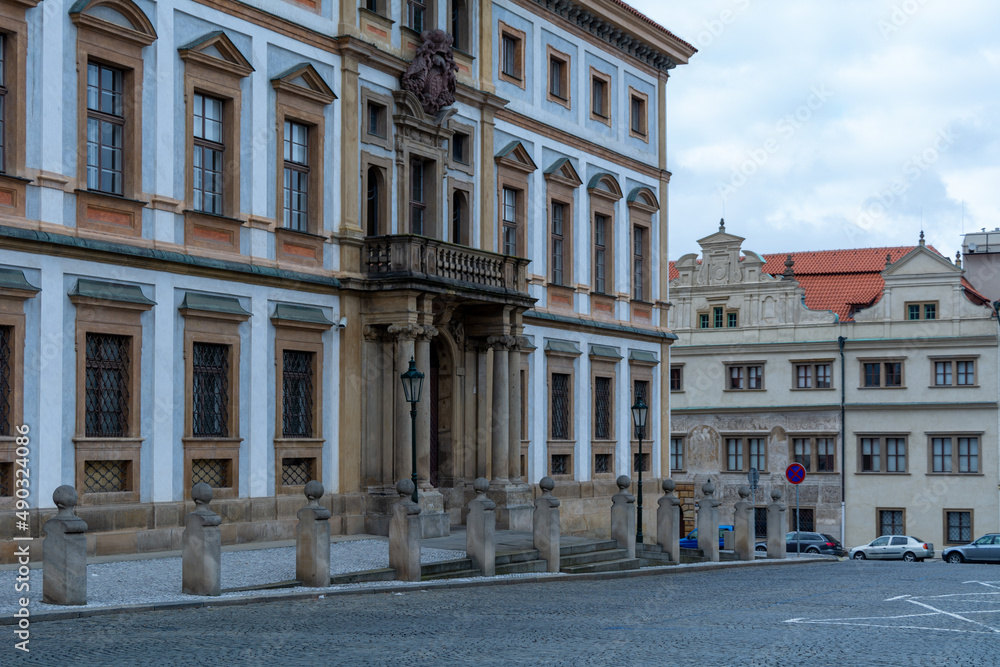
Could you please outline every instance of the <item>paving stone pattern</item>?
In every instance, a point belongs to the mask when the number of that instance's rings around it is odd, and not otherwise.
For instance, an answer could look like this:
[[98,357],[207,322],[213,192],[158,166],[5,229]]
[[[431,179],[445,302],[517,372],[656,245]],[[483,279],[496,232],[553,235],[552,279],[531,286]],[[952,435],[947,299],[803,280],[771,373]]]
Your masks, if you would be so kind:
[[1000,571],[988,565],[949,565],[939,561],[916,564],[842,561],[773,567],[737,568],[656,576],[538,583],[330,597],[316,600],[128,614],[32,624],[32,653],[18,657],[17,664],[74,665],[136,664],[140,656],[143,665],[178,664],[303,665],[766,665],[995,665],[999,635],[992,628],[1000,625]]

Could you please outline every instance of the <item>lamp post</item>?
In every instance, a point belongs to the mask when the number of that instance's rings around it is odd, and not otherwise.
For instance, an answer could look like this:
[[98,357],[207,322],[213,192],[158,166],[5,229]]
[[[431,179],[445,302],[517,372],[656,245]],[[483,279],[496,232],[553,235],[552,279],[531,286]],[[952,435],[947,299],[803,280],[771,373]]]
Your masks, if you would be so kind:
[[417,480],[416,433],[416,417],[417,411],[416,404],[419,402],[424,374],[416,369],[414,358],[411,356],[408,369],[400,375],[403,388],[405,399],[411,406],[410,414],[411,418],[411,479],[414,487],[412,498],[413,503],[418,503]]
[[642,441],[645,431],[648,408],[641,396],[638,396],[635,403],[631,408],[633,420],[638,441],[638,466],[637,505],[637,523],[636,544],[643,544],[642,521],[642,474],[643,464]]

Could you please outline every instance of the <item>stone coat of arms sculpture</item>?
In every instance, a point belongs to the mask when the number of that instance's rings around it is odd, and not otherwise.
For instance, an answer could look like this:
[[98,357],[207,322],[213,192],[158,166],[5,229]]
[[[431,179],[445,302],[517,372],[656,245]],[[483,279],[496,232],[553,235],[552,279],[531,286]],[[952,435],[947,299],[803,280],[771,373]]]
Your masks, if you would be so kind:
[[417,51],[414,59],[401,78],[401,84],[403,88],[415,94],[419,100],[425,112],[433,116],[442,108],[455,103],[456,77],[458,67],[455,63],[452,50],[453,38],[442,30],[424,30],[421,34],[423,42]]

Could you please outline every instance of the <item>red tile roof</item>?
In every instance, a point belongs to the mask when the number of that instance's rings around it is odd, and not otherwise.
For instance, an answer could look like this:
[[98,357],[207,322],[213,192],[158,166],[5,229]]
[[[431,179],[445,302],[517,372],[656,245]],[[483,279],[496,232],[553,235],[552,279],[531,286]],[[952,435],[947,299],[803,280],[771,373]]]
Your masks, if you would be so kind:
[[[830,310],[836,313],[842,321],[852,319],[854,310],[873,305],[880,299],[884,288],[884,281],[880,274],[885,268],[887,254],[894,263],[913,250],[915,246],[901,246],[822,251],[764,254],[765,264],[761,272],[773,275],[782,275],[788,254],[792,254],[794,277],[804,289],[806,306],[815,310]],[[969,299],[978,304],[987,303],[988,299],[977,291],[963,277],[962,285]],[[680,277],[673,262],[669,262],[669,279]],[[938,252],[933,247],[927,246],[931,251]]]
[[654,21],[647,16],[621,0],[613,0],[614,3],[620,6],[630,13],[634,15],[654,28],[666,34],[689,48],[696,54],[698,50],[693,45],[682,39],[658,23]]

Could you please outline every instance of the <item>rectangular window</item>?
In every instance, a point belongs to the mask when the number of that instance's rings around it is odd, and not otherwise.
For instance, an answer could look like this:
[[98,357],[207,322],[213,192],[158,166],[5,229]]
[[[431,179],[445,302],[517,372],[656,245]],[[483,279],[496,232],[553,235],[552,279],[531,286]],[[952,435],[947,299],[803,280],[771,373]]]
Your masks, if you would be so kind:
[[425,28],[426,4],[421,0],[406,0],[407,8],[407,25],[413,30],[419,33],[423,32]]
[[649,390],[648,391],[649,383],[647,380],[634,380],[633,385],[633,400],[637,401],[641,398],[649,407],[650,403]]
[[835,472],[835,452],[834,439],[825,437],[800,437],[792,439],[792,461],[802,464],[808,473],[830,473]]
[[606,235],[608,223],[608,217],[600,214],[595,214],[594,219],[594,291],[602,294],[606,293],[606,254],[607,250],[606,241]]
[[196,93],[194,97],[193,114],[194,137],[193,142],[193,189],[194,197],[193,206],[195,210],[216,215],[223,215],[223,165],[224,145],[223,122],[223,101]]
[[552,268],[551,279],[554,284],[560,285],[564,285],[564,275],[563,271],[564,261],[564,227],[565,205],[559,202],[552,202],[551,209],[551,234]]
[[934,437],[932,440],[932,471],[940,473],[948,473],[952,472],[952,458],[953,454],[952,449],[952,439],[949,437]]
[[831,364],[818,364],[815,366],[816,378],[816,389],[829,389],[831,386]]
[[975,474],[979,473],[979,436],[937,436],[931,438],[931,471],[935,473],[949,473],[953,472]]
[[716,307],[713,309],[714,323],[714,327],[719,328],[723,327],[724,308],[720,307]]
[[744,367],[729,367],[729,390],[744,390]]
[[909,320],[920,320],[920,304],[908,304],[907,307]]
[[605,97],[606,82],[595,77],[592,81],[592,110],[594,114],[603,117],[607,116]]
[[505,79],[514,84],[523,87],[523,33],[507,26],[501,26],[501,33],[499,73],[501,79]]
[[812,366],[808,365],[800,365],[796,367],[797,369],[797,388],[812,388]]
[[554,373],[551,376],[551,409],[552,415],[551,438],[555,440],[570,440],[570,420],[569,416],[570,408],[570,374]]
[[864,386],[869,387],[877,387],[881,386],[880,371],[881,373],[881,364],[876,362],[877,363],[864,363]]
[[945,511],[946,535],[946,541],[949,543],[966,543],[972,541],[972,511]]
[[570,467],[570,456],[566,454],[553,454],[551,457],[551,475],[568,475],[572,474]]
[[518,191],[507,187],[502,188],[502,226],[503,254],[515,256],[518,254],[517,239]]
[[426,175],[425,162],[420,159],[412,159],[410,167],[410,216],[411,234],[425,235],[425,219],[427,206],[425,180]]
[[670,367],[670,391],[683,391],[683,367],[677,366]]
[[611,418],[611,378],[607,377],[594,377],[594,439],[601,440],[606,440],[611,439],[612,435]]
[[815,470],[818,472],[835,472],[835,454],[834,439],[830,438],[817,438],[816,442],[817,458],[817,464]]
[[303,232],[308,231],[308,204],[309,196],[308,187],[310,167],[308,158],[309,148],[309,129],[306,125],[286,120],[284,126],[283,213],[283,223],[285,228]]
[[709,315],[706,313],[701,313],[699,316],[699,328],[704,329],[709,329]]
[[670,438],[670,463],[671,471],[680,471],[684,470],[684,438]]
[[387,109],[385,105],[369,101],[367,105],[368,107],[368,121],[367,132],[371,135],[382,138],[387,138]]
[[868,436],[860,438],[860,472],[887,473],[905,473],[907,469],[907,442],[905,437],[885,436]]
[[748,385],[748,389],[754,390],[762,389],[763,381],[762,367],[758,366],[747,367]]
[[883,361],[863,361],[862,366],[862,382],[864,388],[897,388],[902,387],[903,373],[903,363],[899,361]]
[[130,462],[121,460],[87,460],[84,464],[84,493],[105,493],[126,492],[131,490]]
[[466,165],[470,164],[469,147],[470,139],[470,135],[464,133],[456,132],[451,139],[452,155],[453,161]]
[[934,360],[933,364],[934,374],[934,386],[974,386],[976,382],[976,361],[971,359],[961,360],[949,359],[947,360]]
[[815,532],[814,510],[811,508],[801,508],[797,510],[794,508],[790,508],[790,516],[791,522],[790,529],[802,532]]
[[729,438],[726,440],[727,454],[727,471],[740,471],[744,470],[744,460],[743,441],[739,438]]
[[864,472],[877,472],[881,471],[881,460],[880,456],[881,446],[881,441],[877,438],[861,438],[862,453],[861,470]]
[[736,328],[738,325],[738,312],[727,312],[727,328]]
[[93,333],[88,332],[86,336],[85,365],[85,437],[125,437],[129,435],[130,374],[130,359],[131,337],[127,336]]
[[633,298],[638,301],[643,301],[645,296],[643,290],[644,268],[644,237],[645,229],[640,226],[634,226],[633,231],[633,243],[634,247],[633,260]]
[[884,362],[885,380],[885,387],[897,387],[901,386],[902,376],[900,362]]
[[794,462],[801,464],[805,468],[806,472],[811,472],[812,468],[811,461],[812,461],[811,440],[803,438],[793,438]]
[[191,485],[204,482],[213,488],[228,488],[232,486],[231,475],[232,459],[192,459]]
[[592,68],[591,71],[591,119],[610,125],[611,107],[610,109],[611,99],[610,95],[611,87],[611,77]]
[[906,444],[905,439],[897,438],[886,438],[886,472],[906,472]]
[[906,315],[908,320],[935,320],[937,313],[937,302],[928,302],[924,303],[906,303]]
[[749,365],[747,366],[728,366],[728,376],[727,389],[731,391],[750,390],[764,390],[764,380],[763,365]]
[[766,459],[766,439],[762,438],[748,438],[749,458],[749,464],[751,468],[756,468],[759,470],[767,470]]
[[314,438],[313,416],[314,406],[314,366],[315,352],[284,350],[282,357],[282,438]]
[[595,454],[594,471],[595,474],[608,474],[613,473],[612,462],[612,458],[610,454],[603,454],[599,453]]
[[893,509],[891,510],[878,510],[879,518],[879,535],[905,535],[904,512],[900,509]]
[[192,433],[194,437],[212,437],[229,438],[229,345],[194,342],[193,346],[192,389]]
[[645,97],[633,93],[630,97],[630,130],[632,134],[645,137],[647,133],[647,120],[646,101]]
[[124,74],[122,70],[91,62],[88,66],[87,77],[87,185],[88,189],[119,196],[123,195],[123,141],[125,126],[123,111],[124,94],[123,89]]
[[649,464],[650,462],[649,453],[644,451],[641,455],[638,453],[633,453],[633,472],[648,472],[650,469]]
[[761,538],[766,538],[767,534],[767,507],[754,507],[754,528],[756,537]]
[[549,61],[549,92],[552,96],[563,100],[567,99],[568,93],[566,76],[568,72],[567,63],[562,59],[550,54]]
[[795,364],[795,389],[827,389],[831,388],[831,365],[828,363],[811,364]]
[[311,458],[289,457],[288,458],[282,457],[281,462],[281,484],[284,486],[304,486],[307,482],[316,478],[315,475],[316,458]]
[[977,437],[958,437],[958,471],[961,473],[978,473],[979,447]]
[[11,435],[12,420],[14,416],[12,414],[13,370],[13,358],[14,330],[13,326],[0,326],[0,436],[6,436]]

